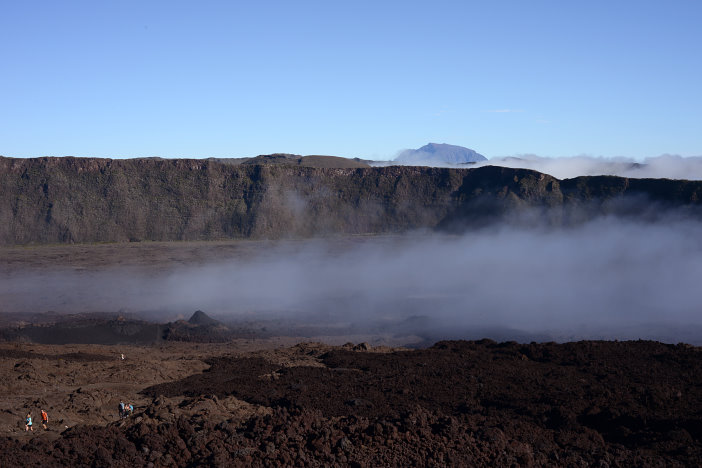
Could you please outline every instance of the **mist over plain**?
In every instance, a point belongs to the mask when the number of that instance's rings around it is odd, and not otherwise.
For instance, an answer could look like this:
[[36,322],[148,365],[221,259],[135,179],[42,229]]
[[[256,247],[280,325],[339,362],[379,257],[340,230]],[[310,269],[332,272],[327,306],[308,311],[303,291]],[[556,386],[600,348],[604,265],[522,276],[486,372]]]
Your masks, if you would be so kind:
[[652,222],[610,217],[602,217],[576,226],[556,227],[499,224],[458,235],[417,232],[399,236],[359,237],[348,243],[329,238],[268,244],[253,254],[159,270],[133,265],[84,270],[56,265],[44,270],[18,270],[5,274],[0,286],[0,303],[3,312],[125,312],[171,320],[199,309],[227,323],[242,320],[276,320],[282,323],[313,324],[363,332],[421,336],[428,339],[485,337],[516,340],[629,339],[644,338],[672,342],[702,343],[702,288],[698,287],[702,271],[702,223],[676,216]]

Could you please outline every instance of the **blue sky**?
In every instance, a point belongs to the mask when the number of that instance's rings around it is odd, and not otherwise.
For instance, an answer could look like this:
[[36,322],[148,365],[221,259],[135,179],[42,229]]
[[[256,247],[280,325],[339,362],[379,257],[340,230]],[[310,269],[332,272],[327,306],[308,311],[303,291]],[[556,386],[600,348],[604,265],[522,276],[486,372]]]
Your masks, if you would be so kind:
[[4,2],[0,10],[0,154],[13,157],[56,156],[143,157],[240,157],[279,152],[387,159],[403,148],[416,148],[430,141],[468,146],[489,157],[528,153],[549,156],[593,155],[644,158],[665,153],[702,156],[702,1],[579,1],[402,2],[268,1],[249,2],[113,1],[29,1]]

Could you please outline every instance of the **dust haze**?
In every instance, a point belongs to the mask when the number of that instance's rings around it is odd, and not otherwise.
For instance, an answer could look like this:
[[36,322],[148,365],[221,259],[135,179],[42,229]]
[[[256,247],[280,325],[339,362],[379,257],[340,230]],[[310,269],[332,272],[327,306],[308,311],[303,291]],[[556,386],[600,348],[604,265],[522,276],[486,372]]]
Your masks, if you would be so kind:
[[126,312],[169,321],[189,315],[198,308],[227,323],[243,320],[267,320],[285,324],[315,324],[345,330],[422,336],[428,339],[451,338],[482,338],[526,340],[621,339],[644,338],[672,342],[702,343],[702,288],[698,285],[702,274],[702,223],[675,217],[654,223],[603,217],[574,227],[556,228],[499,225],[455,235],[418,232],[405,235],[293,241],[268,244],[245,256],[232,255],[208,262],[189,262],[165,268],[131,265],[90,268],[63,267],[57,263],[44,268],[5,268],[0,285],[1,312]]

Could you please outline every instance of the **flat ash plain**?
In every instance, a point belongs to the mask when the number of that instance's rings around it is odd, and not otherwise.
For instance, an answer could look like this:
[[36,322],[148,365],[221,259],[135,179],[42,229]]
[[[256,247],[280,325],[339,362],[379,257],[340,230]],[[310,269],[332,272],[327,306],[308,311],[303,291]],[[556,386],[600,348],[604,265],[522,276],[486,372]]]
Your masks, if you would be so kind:
[[[39,344],[20,339],[0,342],[0,466],[38,465],[51,466],[503,466],[702,466],[702,347],[646,341],[581,341],[561,344],[478,341],[442,341],[421,350],[399,346],[406,337],[378,336],[270,336],[252,333],[214,343],[160,340],[152,344]],[[157,268],[219,255],[228,249],[244,251],[253,244],[164,245],[52,246],[2,249],[2,273],[6,279],[19,269],[64,267],[98,269],[116,259]],[[134,414],[120,420],[117,409],[120,400],[135,405]],[[31,319],[18,326],[16,315],[4,314],[4,327],[27,326]],[[35,420],[33,433],[24,431],[24,415],[30,410]],[[39,415],[41,408],[49,412],[49,430],[43,430]],[[41,324],[48,329],[63,330],[55,319]]]

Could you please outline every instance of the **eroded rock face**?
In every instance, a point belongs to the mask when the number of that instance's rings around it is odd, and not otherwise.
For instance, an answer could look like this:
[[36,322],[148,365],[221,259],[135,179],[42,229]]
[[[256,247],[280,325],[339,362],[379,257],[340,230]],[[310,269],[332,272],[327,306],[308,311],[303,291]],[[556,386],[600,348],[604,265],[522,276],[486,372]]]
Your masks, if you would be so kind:
[[676,207],[699,204],[702,199],[702,182],[634,179],[614,177],[584,177],[562,181],[534,171],[487,166],[475,169],[455,169],[415,167],[353,168],[255,164],[251,165],[233,165],[211,160],[197,160],[56,158],[13,159],[0,157],[0,244],[108,242],[300,237],[316,235],[386,233],[421,228],[458,228],[494,221],[513,212],[526,209],[547,210],[546,222],[564,224],[613,210],[611,200],[630,195]]

